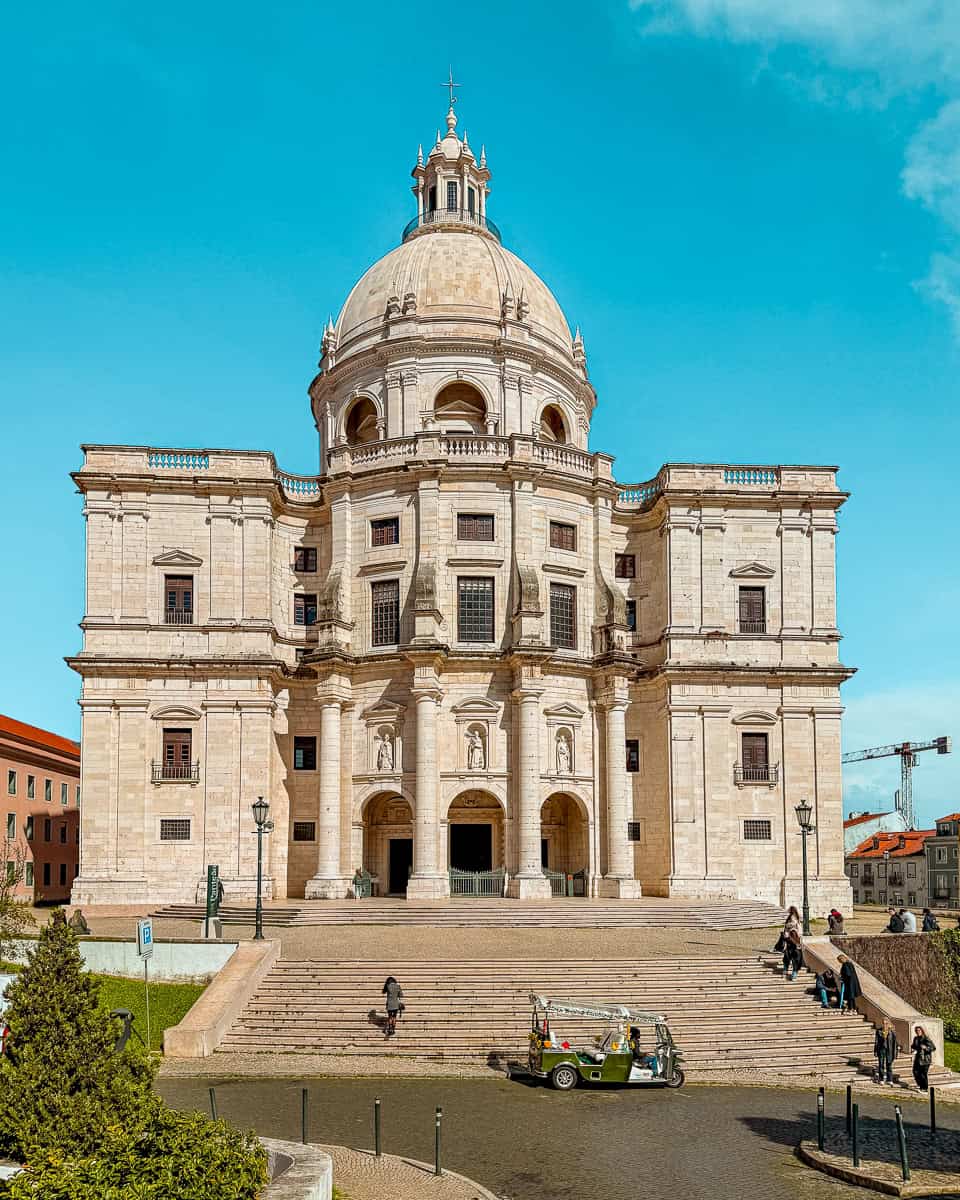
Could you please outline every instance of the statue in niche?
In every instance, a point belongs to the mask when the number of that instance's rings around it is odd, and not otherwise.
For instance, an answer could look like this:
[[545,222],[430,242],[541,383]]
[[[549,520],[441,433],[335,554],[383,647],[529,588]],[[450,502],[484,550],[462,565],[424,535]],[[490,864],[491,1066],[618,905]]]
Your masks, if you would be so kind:
[[484,743],[482,735],[477,729],[470,729],[467,734],[467,764],[469,770],[484,770],[486,766]]
[[557,734],[556,755],[556,759],[557,773],[561,775],[569,774],[571,770],[571,753],[570,749],[569,736],[564,730]]
[[392,732],[386,728],[378,735],[377,770],[381,772],[394,770],[394,748]]

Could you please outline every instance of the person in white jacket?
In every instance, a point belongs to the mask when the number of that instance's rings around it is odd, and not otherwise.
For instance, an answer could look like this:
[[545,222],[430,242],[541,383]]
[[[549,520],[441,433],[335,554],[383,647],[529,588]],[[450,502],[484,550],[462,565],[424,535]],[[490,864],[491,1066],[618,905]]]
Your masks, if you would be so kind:
[[904,932],[910,934],[915,934],[917,931],[917,923],[916,916],[909,909],[903,908],[899,911],[904,923]]

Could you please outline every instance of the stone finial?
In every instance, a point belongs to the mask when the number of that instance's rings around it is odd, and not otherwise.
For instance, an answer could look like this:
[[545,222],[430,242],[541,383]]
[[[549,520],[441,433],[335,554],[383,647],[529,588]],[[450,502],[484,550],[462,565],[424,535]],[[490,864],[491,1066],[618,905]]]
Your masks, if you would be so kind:
[[424,162],[423,149],[422,144],[418,144],[417,161],[417,166],[423,166]]
[[511,285],[508,279],[505,285],[502,295],[501,314],[504,320],[513,318],[515,314],[516,305]]
[[572,348],[574,360],[581,365],[585,365],[586,361],[586,356],[584,343],[579,325],[577,325],[572,344]]
[[486,161],[485,144],[482,144],[480,157],[479,164],[481,168],[486,167]]
[[403,315],[415,315],[417,311],[417,300],[416,293],[412,291],[408,291],[403,295],[402,311]]
[[525,320],[529,311],[529,305],[525,298],[525,291],[521,288],[517,301],[516,310],[518,320]]
[[447,136],[456,136],[455,131],[457,123],[457,118],[452,106],[451,106],[446,117],[447,132]]
[[386,309],[386,318],[389,319],[400,315],[401,311],[400,298],[397,294],[392,294],[387,298]]
[[325,356],[331,352],[335,347],[336,341],[336,332],[331,317],[328,316],[328,321],[323,332],[321,342],[321,355]]

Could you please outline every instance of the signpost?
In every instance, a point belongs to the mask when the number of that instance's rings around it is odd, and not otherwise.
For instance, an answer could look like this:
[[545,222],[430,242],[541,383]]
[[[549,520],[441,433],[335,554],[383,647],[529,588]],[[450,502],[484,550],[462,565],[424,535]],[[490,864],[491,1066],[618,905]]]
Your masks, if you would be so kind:
[[150,917],[138,920],[137,934],[138,954],[142,959],[144,966],[145,993],[146,1003],[146,1025],[147,1035],[146,1042],[148,1053],[150,1045],[150,1029],[148,963],[154,949],[152,923]]

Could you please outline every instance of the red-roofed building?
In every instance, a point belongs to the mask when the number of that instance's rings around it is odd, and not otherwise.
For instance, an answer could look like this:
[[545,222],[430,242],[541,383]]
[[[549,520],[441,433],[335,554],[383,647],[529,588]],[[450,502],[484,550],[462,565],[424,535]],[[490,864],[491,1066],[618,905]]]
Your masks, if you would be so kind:
[[906,830],[906,822],[903,814],[897,811],[888,812],[865,812],[851,813],[843,823],[844,835],[844,852],[849,855],[867,837],[875,833],[884,832],[902,832]]
[[854,903],[874,904],[923,909],[929,902],[927,861],[925,848],[927,840],[934,837],[936,831],[932,829],[875,833],[866,838],[845,856],[846,870],[852,886]]
[[958,874],[958,858],[960,854],[960,811],[937,818],[935,836],[931,837],[926,847],[932,902],[941,907],[957,908],[960,903],[960,878]]
[[3,814],[4,869],[11,871],[17,845],[26,852],[25,875],[15,893],[20,897],[40,901],[60,902],[69,900],[73,879],[79,871],[80,746],[77,742],[0,714],[0,786],[5,786],[6,807]]

